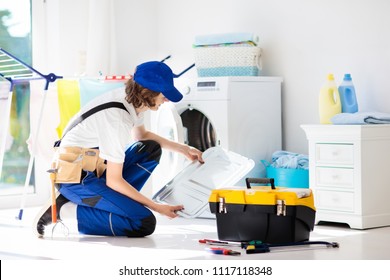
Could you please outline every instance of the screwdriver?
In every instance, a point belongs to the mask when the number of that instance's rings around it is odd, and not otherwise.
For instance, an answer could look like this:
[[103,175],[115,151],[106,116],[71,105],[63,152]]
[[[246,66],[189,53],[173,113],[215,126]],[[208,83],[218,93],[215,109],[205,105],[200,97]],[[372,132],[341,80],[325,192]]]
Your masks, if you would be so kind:
[[241,253],[237,251],[234,251],[229,249],[217,247],[212,247],[210,248],[205,248],[209,251],[214,254],[229,255],[241,255]]
[[223,246],[238,246],[240,247],[242,243],[240,242],[235,242],[225,241],[210,239],[202,239],[198,242],[201,243],[210,245]]

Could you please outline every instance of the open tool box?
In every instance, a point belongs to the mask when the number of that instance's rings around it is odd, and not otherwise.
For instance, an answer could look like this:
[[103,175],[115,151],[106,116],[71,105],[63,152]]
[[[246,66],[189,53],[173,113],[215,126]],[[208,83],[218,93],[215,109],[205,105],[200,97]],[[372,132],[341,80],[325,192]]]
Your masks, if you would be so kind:
[[[306,241],[309,240],[310,232],[314,229],[315,211],[313,195],[310,189],[290,188],[274,187],[273,179],[265,178],[246,178],[247,189],[242,189],[228,188],[213,190],[209,199],[210,211],[216,215],[218,237],[220,240],[237,241],[245,241],[258,240],[268,243],[280,243]],[[251,184],[271,184],[271,186],[257,186],[252,188]]]
[[182,204],[185,208],[177,213],[178,215],[187,218],[216,218],[209,210],[208,201],[212,190],[221,188],[227,185],[233,185],[243,178],[255,165],[254,161],[231,151],[228,151],[220,147],[213,147],[206,150],[203,154],[204,163],[202,164],[197,161],[193,162],[186,167],[169,182],[163,187],[153,196],[153,200],[162,203],[174,205]]

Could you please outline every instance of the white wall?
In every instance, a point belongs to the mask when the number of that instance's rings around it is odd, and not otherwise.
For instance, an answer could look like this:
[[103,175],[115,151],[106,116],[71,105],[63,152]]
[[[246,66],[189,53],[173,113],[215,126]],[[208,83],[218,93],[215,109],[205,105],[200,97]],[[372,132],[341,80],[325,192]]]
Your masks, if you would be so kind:
[[229,32],[254,32],[260,36],[260,45],[264,49],[265,75],[283,76],[283,103],[284,149],[307,154],[307,141],[300,125],[306,123],[319,123],[318,108],[318,96],[320,88],[325,81],[327,73],[334,72],[337,82],[341,82],[344,73],[351,73],[356,88],[360,111],[381,111],[390,113],[390,99],[387,95],[390,91],[389,75],[390,61],[390,38],[388,28],[390,24],[390,1],[384,0],[254,0],[199,0],[193,1],[171,0],[169,1],[157,1],[159,5],[158,32],[159,36],[158,47],[160,52],[170,52],[174,55],[178,55],[184,64],[193,61],[191,47],[195,35]]
[[33,0],[33,33],[34,43],[33,48],[34,58],[34,66],[44,73],[52,72],[58,75],[71,76],[79,75],[98,76],[100,71],[105,75],[125,74],[133,73],[135,66],[141,62],[147,60],[156,55],[157,45],[155,39],[157,35],[157,9],[155,0],[65,0],[55,0],[45,1]]
[[[229,32],[252,32],[260,36],[260,45],[264,51],[264,74],[283,77],[283,103],[284,149],[307,154],[307,141],[300,124],[319,123],[318,110],[318,95],[328,73],[333,72],[339,83],[344,73],[351,73],[356,88],[360,111],[381,111],[390,113],[390,99],[387,95],[390,90],[388,79],[390,63],[390,38],[388,30],[389,22],[390,1],[384,0],[230,0],[142,0],[113,0],[115,23],[116,57],[114,74],[131,73],[137,64],[146,60],[160,60],[170,53],[172,57],[168,62],[175,72],[179,72],[193,63],[192,43],[195,35]],[[42,47],[34,51],[47,58],[45,64],[40,65],[50,71],[70,75],[80,70],[79,53],[87,49],[88,23],[90,0],[52,0],[38,3],[52,6],[46,26],[48,48]],[[195,68],[183,75],[187,78],[196,76]],[[93,32],[100,32],[98,28]]]

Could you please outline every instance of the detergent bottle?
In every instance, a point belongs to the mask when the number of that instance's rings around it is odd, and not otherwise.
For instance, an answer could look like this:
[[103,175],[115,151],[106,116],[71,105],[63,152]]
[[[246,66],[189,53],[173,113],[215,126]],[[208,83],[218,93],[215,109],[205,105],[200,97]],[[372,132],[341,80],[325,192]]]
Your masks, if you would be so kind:
[[354,113],[358,111],[358,105],[355,90],[355,88],[350,74],[345,74],[343,80],[338,89],[339,89],[340,99],[343,113]]
[[331,124],[331,118],[335,115],[341,113],[342,109],[341,108],[341,104],[339,92],[333,74],[328,74],[326,84],[322,87],[320,91],[319,102],[319,108],[320,124]]

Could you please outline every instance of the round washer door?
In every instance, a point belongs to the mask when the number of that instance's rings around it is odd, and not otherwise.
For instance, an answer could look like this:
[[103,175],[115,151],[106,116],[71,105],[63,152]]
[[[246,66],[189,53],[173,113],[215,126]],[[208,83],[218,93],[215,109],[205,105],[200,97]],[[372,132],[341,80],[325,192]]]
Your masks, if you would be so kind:
[[204,113],[197,109],[192,107],[190,107],[180,112],[180,117],[183,125],[184,133],[184,142],[189,145],[198,149],[203,152],[212,147],[216,147],[216,135],[215,130],[211,122]]
[[164,137],[170,140],[178,142],[183,143],[184,139],[183,135],[183,126],[181,118],[178,113],[175,107],[172,103],[165,103],[161,106],[157,112],[156,129],[156,133],[163,137]]

